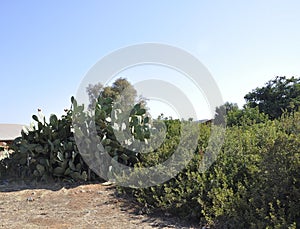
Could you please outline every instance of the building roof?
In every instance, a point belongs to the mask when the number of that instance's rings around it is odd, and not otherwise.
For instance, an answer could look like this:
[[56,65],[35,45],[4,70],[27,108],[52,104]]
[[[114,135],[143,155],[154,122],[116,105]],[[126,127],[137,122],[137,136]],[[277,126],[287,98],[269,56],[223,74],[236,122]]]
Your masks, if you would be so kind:
[[1,124],[0,122],[0,141],[7,141],[14,140],[16,138],[21,136],[22,127],[25,125],[17,124]]

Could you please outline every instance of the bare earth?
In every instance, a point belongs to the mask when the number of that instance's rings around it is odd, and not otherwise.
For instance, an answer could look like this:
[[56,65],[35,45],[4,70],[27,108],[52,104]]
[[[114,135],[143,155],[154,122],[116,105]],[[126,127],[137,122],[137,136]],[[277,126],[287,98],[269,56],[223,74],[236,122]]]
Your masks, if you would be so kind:
[[127,228],[196,228],[181,220],[163,214],[145,215],[142,207],[128,198],[117,197],[114,185],[106,186],[99,184],[89,184],[66,187],[59,184],[47,185],[39,185],[37,186],[5,183],[0,184],[0,228]]

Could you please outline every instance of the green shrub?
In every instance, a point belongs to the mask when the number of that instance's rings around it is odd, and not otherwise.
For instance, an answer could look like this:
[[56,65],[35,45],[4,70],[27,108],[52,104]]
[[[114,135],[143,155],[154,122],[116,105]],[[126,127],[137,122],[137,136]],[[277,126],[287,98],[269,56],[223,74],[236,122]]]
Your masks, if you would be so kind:
[[[199,143],[195,156],[188,166],[174,178],[163,184],[148,188],[138,189],[120,188],[124,191],[130,193],[147,206],[151,208],[159,208],[183,217],[197,218],[202,223],[208,223],[215,228],[297,228],[300,224],[300,134],[299,129],[300,111],[286,116],[279,120],[252,123],[244,122],[240,125],[227,128],[225,141],[217,159],[204,174],[199,171],[199,166],[203,157],[199,154],[207,145],[210,126],[201,125]],[[143,159],[155,161],[162,155],[167,154],[163,147],[153,157]],[[173,122],[173,126],[180,125]],[[168,140],[164,144],[169,144]]]
[[[119,191],[129,193],[137,198],[137,200],[146,206],[151,209],[159,209],[185,217],[195,218],[201,216],[201,211],[199,203],[197,201],[197,194],[202,185],[202,174],[198,171],[200,167],[200,162],[203,155],[203,152],[207,145],[210,133],[210,125],[201,124],[199,127],[199,132],[200,132],[198,145],[195,151],[195,156],[185,169],[175,177],[163,184],[154,186],[148,188],[134,189],[119,187]],[[143,156],[142,161],[138,166],[145,167],[153,166],[159,164],[164,161],[173,154],[174,150],[177,149],[179,143],[180,137],[184,138],[181,134],[181,122],[178,120],[163,120],[167,128],[167,132],[166,137],[162,145],[154,151]],[[179,149],[182,154],[186,153],[183,146]],[[168,173],[173,171],[160,171],[163,173]]]

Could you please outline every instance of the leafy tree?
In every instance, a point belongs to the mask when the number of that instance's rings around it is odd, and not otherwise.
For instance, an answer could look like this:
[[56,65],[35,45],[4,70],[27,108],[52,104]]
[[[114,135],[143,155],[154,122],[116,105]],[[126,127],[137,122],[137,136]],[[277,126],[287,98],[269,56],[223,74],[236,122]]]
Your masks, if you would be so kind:
[[245,95],[246,103],[251,107],[258,107],[259,111],[269,115],[270,118],[273,119],[280,117],[284,111],[292,112],[298,109],[300,104],[300,78],[291,77],[293,78],[287,78],[284,76],[281,77],[277,76],[276,78],[267,82],[265,86],[260,88],[257,88]]
[[100,83],[96,83],[98,84],[89,84],[87,88],[86,87],[86,91],[88,94],[90,103],[89,105],[89,109],[91,109],[96,106],[95,105],[97,101],[97,99],[100,93],[103,89],[103,85]]
[[86,90],[88,94],[90,102],[89,108],[92,109],[94,108],[96,103],[99,96],[100,95],[105,98],[112,98],[114,101],[118,101],[118,103],[126,108],[133,106],[137,99],[137,92],[127,79],[123,78],[119,78],[110,86],[102,87],[104,86],[100,83],[94,84],[89,84]]
[[220,123],[225,123],[225,119],[229,112],[232,111],[237,111],[239,109],[237,104],[235,103],[226,102],[226,103],[218,107],[216,107],[215,114],[215,122],[213,122],[217,124]]
[[232,126],[251,125],[256,123],[260,123],[264,122],[268,120],[268,115],[261,113],[257,107],[253,108],[246,106],[242,109],[235,109],[231,110],[227,113],[226,120],[226,125],[232,127]]
[[248,106],[246,106],[240,110],[237,104],[235,103],[226,102],[225,104],[220,106],[216,108],[215,121],[213,122],[217,124],[220,123],[224,123],[225,120],[225,122],[227,127],[246,125],[251,125],[255,123],[259,123],[264,122],[268,120],[268,116],[266,114],[259,112],[258,108],[252,108]]

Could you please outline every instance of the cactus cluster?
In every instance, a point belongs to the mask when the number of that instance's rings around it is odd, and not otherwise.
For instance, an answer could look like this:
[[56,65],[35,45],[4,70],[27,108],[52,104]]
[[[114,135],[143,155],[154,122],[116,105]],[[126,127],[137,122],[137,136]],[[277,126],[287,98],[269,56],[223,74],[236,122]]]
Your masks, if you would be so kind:
[[73,115],[73,124],[76,138],[76,142],[83,158],[96,173],[102,177],[110,179],[109,178],[116,168],[114,165],[117,162],[127,166],[133,166],[140,161],[141,156],[140,153],[141,151],[140,142],[146,143],[148,138],[150,138],[150,119],[148,116],[146,111],[140,103],[138,103],[131,107],[124,108],[123,106],[119,106],[118,102],[110,98],[106,98],[99,96],[95,108],[91,113],[83,112],[84,108],[83,105],[78,105],[75,99],[72,97]]
[[33,115],[32,117],[35,123],[28,127],[23,129],[22,136],[16,139],[13,143],[12,148],[15,152],[12,156],[11,167],[17,167],[20,177],[32,176],[42,180],[46,180],[53,177],[70,178],[76,180],[87,180],[87,167],[80,156],[75,143],[72,128],[72,119],[71,121],[72,110],[68,110],[59,120],[56,115],[51,115],[48,123],[40,110],[37,115]]
[[[71,98],[72,105],[70,110],[66,110],[66,114],[59,118],[53,114],[50,117],[48,122],[40,110],[37,115],[32,116],[34,121],[30,126],[23,129],[20,137],[15,139],[11,147],[14,151],[9,161],[8,166],[10,173],[24,178],[28,177],[40,180],[46,180],[54,178],[77,180],[81,180],[98,179],[96,173],[90,170],[95,170],[91,164],[86,162],[94,161],[98,163],[97,165],[106,163],[100,156],[104,150],[108,153],[111,161],[117,161],[126,165],[132,166],[139,161],[139,153],[126,148],[128,145],[136,139],[143,141],[150,136],[149,125],[150,119],[146,116],[146,111],[140,104],[136,104],[133,108],[126,113],[120,109],[114,109],[115,102],[110,98],[104,98],[99,96],[93,115],[90,111],[84,111],[84,105],[78,105],[74,97]],[[122,127],[127,126],[130,130],[130,134],[124,134],[126,144],[125,145],[116,137],[116,133],[122,133],[122,128],[117,130],[116,126],[121,123]],[[91,125],[94,124],[94,136],[91,132]],[[80,145],[84,145],[84,150],[78,150]],[[95,141],[99,141],[101,146],[93,144]],[[16,170],[18,174],[14,174]]]

